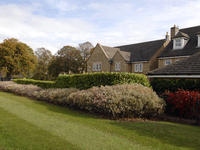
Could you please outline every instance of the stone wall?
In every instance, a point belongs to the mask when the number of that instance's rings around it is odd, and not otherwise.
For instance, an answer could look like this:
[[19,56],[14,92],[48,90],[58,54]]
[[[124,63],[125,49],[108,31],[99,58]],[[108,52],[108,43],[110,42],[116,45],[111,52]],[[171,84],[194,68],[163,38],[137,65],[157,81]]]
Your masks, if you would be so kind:
[[[114,55],[113,59],[113,63],[111,69],[112,67],[111,71],[114,72],[130,72],[127,62],[126,62],[119,52],[118,52]],[[120,63],[120,71],[115,71],[115,63]]]
[[158,61],[158,68],[161,68],[167,66],[165,64],[165,60],[171,60],[171,62],[172,64],[176,62],[177,61],[183,60],[184,59],[189,57],[177,57],[169,58],[165,57],[167,58],[159,58]]
[[98,44],[97,45],[93,51],[87,62],[87,72],[93,72],[92,67],[93,67],[93,63],[97,62],[102,64],[102,71],[105,72],[110,72],[110,66],[109,61],[102,49]]
[[[150,66],[149,61],[145,61],[147,62],[136,62],[132,63],[132,73],[141,73],[146,74],[149,70],[150,72]],[[143,64],[143,72],[135,72],[135,64]]]

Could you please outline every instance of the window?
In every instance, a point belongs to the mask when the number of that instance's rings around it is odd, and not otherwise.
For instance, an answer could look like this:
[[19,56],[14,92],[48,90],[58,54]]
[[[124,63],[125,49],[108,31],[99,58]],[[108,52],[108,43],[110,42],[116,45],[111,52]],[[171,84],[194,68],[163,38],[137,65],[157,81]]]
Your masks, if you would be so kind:
[[200,47],[200,35],[198,35],[198,45],[196,46]]
[[101,71],[102,70],[102,66],[101,63],[93,63],[93,71]]
[[175,46],[177,47],[181,47],[182,46],[182,42],[181,39],[175,39]]
[[143,72],[143,64],[135,64],[135,72]]
[[184,46],[184,39],[182,38],[177,38],[173,40],[173,49],[182,49]]
[[118,62],[116,63],[115,64],[115,71],[120,71],[120,63]]
[[174,61],[177,62],[181,60],[177,59]]
[[165,60],[165,63],[163,64],[167,65],[171,64],[171,60],[169,59]]

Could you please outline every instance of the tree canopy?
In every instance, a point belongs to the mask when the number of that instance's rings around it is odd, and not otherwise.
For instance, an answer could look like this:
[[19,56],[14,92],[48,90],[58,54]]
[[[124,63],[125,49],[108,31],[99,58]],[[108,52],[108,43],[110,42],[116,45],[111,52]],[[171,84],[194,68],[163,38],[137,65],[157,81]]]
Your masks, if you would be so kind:
[[83,57],[84,63],[84,67],[83,69],[86,73],[87,69],[87,60],[89,57],[91,53],[91,50],[95,47],[89,42],[85,42],[80,44],[79,43],[79,48],[81,52],[81,56]]
[[51,52],[51,51],[48,50],[44,48],[38,48],[35,52],[35,54],[37,58],[37,63],[33,78],[39,80],[50,80],[51,78],[48,73],[48,71],[49,63],[50,63],[53,56]]
[[5,77],[9,77],[9,78],[15,75],[30,76],[34,70],[35,69],[36,59],[36,58],[32,49],[26,44],[21,42],[16,39],[12,38],[8,39],[6,39],[1,43],[0,44],[0,69],[1,75],[3,75]]
[[84,65],[84,61],[82,55],[81,57],[81,52],[74,47],[70,46],[63,46],[65,47],[61,48],[53,58],[49,66],[49,72],[52,76],[56,77],[57,76],[61,73],[67,73],[65,74],[74,73],[81,73],[83,71]]

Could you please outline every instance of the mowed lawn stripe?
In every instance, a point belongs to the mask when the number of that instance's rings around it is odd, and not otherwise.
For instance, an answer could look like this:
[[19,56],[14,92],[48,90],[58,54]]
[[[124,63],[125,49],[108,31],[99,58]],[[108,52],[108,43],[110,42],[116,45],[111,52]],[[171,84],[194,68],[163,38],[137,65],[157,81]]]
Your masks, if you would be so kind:
[[69,150],[79,150],[80,148],[67,142],[67,141],[57,136],[55,136],[48,132],[39,128],[24,120],[19,118],[16,116],[0,108],[0,150],[64,150],[62,149]]
[[[33,125],[38,127],[56,136],[58,136],[67,141],[73,145],[75,145],[83,149],[92,150],[99,150],[108,149],[112,150],[123,149],[129,150],[136,149],[151,149],[144,146],[144,147],[135,143],[131,142],[127,139],[112,135],[108,133],[102,132],[96,129],[85,126],[81,124],[71,122],[60,119],[58,119],[52,116],[37,111],[31,108],[24,105],[20,101],[16,101],[15,99],[8,98],[2,94],[1,93],[0,100],[0,107],[5,110],[15,115],[19,118],[24,120],[32,124]],[[24,98],[27,99],[28,101],[28,98]]]
[[[5,112],[13,115],[26,124],[27,123],[49,135],[48,137],[53,139],[58,138],[59,149],[63,145],[63,141],[65,141],[69,148],[74,149],[82,149],[86,150],[91,149],[133,149],[150,150],[148,149],[157,150],[199,150],[200,144],[200,127],[198,127],[168,122],[150,121],[137,121],[132,122],[124,121],[116,121],[97,117],[91,114],[87,114],[82,112],[71,110],[65,107],[62,107],[51,104],[45,102],[32,100],[28,98],[15,95],[3,92],[0,92],[0,109],[3,108]],[[4,148],[1,144],[5,139],[0,136],[0,147]],[[41,138],[42,142],[37,144],[48,144],[48,140],[44,142]],[[27,133],[28,131],[30,136],[32,133],[27,128]],[[26,133],[23,138],[28,137]],[[16,135],[16,138],[22,138]],[[23,149],[31,149],[29,148],[20,148]],[[16,106],[16,110],[12,109]],[[11,137],[9,141],[13,141]],[[56,149],[53,145],[52,149]],[[68,149],[65,146],[63,149]],[[31,140],[27,141],[28,144]],[[27,115],[23,114],[27,112]],[[14,121],[13,124],[17,124]],[[12,126],[8,127],[12,129]]]

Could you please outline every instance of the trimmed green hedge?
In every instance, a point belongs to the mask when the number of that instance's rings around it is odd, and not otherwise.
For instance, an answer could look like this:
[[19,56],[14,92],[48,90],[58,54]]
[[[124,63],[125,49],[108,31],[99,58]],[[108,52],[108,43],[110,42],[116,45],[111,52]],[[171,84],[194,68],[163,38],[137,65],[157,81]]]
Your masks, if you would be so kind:
[[154,79],[152,80],[151,81],[151,85],[154,90],[155,91],[159,94],[161,94],[167,90],[173,92],[175,92],[179,89],[190,90],[188,91],[200,90],[200,79]]
[[55,88],[55,81],[43,81],[39,80],[27,79],[13,79],[13,81],[19,84],[31,84],[36,85],[42,88]]
[[56,83],[56,87],[61,88],[67,88],[71,87],[79,89],[86,89],[90,88],[94,86],[99,86],[112,85],[128,83],[136,83],[141,84],[145,86],[150,87],[150,84],[146,76],[142,74],[124,73],[114,73],[102,72],[100,73],[94,73],[80,74],[66,75],[62,75],[57,78]]
[[94,86],[99,86],[112,85],[130,83],[136,83],[141,84],[147,87],[150,87],[150,84],[146,76],[142,74],[124,73],[88,73],[86,74],[80,74],[66,75],[62,75],[58,77],[56,81],[45,81],[29,79],[14,79],[13,81],[19,84],[31,84],[36,85],[43,88],[69,88],[86,89],[90,88]]

